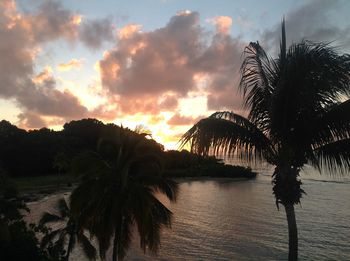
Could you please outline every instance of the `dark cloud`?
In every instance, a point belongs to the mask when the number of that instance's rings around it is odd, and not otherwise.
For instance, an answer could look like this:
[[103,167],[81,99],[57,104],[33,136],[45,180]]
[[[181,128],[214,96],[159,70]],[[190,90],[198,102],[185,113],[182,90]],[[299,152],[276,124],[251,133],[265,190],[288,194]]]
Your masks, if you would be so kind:
[[204,72],[210,75],[208,87],[208,109],[211,110],[234,109],[240,108],[242,97],[237,88],[239,81],[239,71],[242,60],[242,52],[246,43],[237,38],[235,39],[228,35],[222,34],[215,34],[210,45],[200,57],[193,62],[195,67],[202,72]]
[[[298,8],[289,12],[285,17],[286,21],[287,44],[289,45],[294,42],[298,42],[303,39],[305,39],[317,42],[332,42],[332,44],[345,48],[350,48],[350,25],[348,24],[342,27],[337,25],[336,22],[337,16],[341,13],[339,12],[345,3],[338,0],[313,0]],[[281,24],[279,23],[271,29],[264,31],[261,38],[263,44],[268,48],[276,50],[279,45],[281,30]],[[346,22],[347,17],[343,17]]]
[[60,2],[51,0],[45,0],[39,7],[36,13],[29,15],[24,16],[24,22],[31,27],[32,34],[35,41],[41,43],[47,41],[51,41],[62,37],[72,41],[76,40],[77,36],[77,30],[79,26],[81,20],[81,16],[73,13],[69,10],[65,9]]
[[113,28],[111,19],[107,18],[103,19],[95,20],[90,20],[84,21],[80,27],[79,33],[79,37],[82,42],[87,46],[90,48],[95,49],[100,48],[103,44],[103,43],[107,41],[111,41],[114,39],[113,32]]
[[176,96],[165,96],[163,100],[161,101],[159,105],[160,109],[165,110],[172,110],[176,109],[176,108],[178,104],[178,100]]
[[40,89],[36,88],[26,88],[18,94],[17,100],[21,106],[29,110],[48,116],[53,116],[71,118],[77,118],[86,116],[88,111],[83,105],[81,105],[77,97],[72,94],[68,91],[61,92],[55,89],[49,88],[44,88]]
[[39,114],[28,111],[24,111],[26,112],[21,113],[18,115],[20,126],[21,127],[32,129],[36,128],[36,129],[44,127],[48,126],[47,125],[46,121],[43,119],[42,118]]

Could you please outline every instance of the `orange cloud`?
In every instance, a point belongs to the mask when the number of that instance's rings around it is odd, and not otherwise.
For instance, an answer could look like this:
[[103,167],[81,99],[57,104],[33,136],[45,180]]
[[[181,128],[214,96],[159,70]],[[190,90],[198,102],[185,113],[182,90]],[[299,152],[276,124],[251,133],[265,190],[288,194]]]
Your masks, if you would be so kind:
[[46,66],[43,72],[42,72],[35,76],[32,80],[35,84],[42,84],[46,82],[54,80],[53,79],[52,72],[52,68],[50,66]]
[[222,34],[226,34],[225,35],[229,34],[229,31],[232,24],[232,18],[228,16],[217,16],[215,17],[208,20],[208,21],[216,26],[217,31]]
[[140,30],[141,26],[142,25],[136,24],[130,24],[118,30],[118,37],[121,39],[127,39],[129,38]]
[[71,22],[74,26],[75,25],[80,25],[82,21],[82,15],[74,15],[73,17],[72,15]]
[[82,59],[78,60],[79,59],[73,59],[66,63],[62,63],[57,66],[57,69],[60,71],[68,71],[73,69],[77,69],[81,68],[84,62]]
[[16,9],[16,4],[14,0],[2,0],[0,3],[0,7],[6,11],[15,11]]

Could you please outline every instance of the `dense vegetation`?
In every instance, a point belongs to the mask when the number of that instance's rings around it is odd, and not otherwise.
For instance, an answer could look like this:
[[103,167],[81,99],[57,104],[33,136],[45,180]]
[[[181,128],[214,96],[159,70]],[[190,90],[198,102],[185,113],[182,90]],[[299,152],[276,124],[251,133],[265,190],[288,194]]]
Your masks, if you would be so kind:
[[[171,201],[176,200],[178,188],[177,182],[162,176],[162,165],[158,156],[160,147],[153,140],[147,139],[145,135],[121,128],[114,128],[98,142],[96,151],[83,151],[77,154],[72,161],[71,174],[77,176],[77,185],[70,196],[70,200],[60,199],[57,204],[55,213],[44,212],[39,225],[32,224],[28,226],[22,217],[29,210],[9,179],[2,171],[0,175],[0,260],[59,260],[69,261],[70,253],[78,242],[89,260],[95,260],[97,251],[92,242],[93,237],[98,244],[99,255],[104,261],[107,249],[112,248],[112,261],[120,260],[125,257],[130,246],[134,228],[140,238],[140,248],[157,254],[160,244],[160,232],[163,226],[171,226],[172,212],[157,199],[155,192],[162,193]],[[47,223],[58,222],[60,226],[46,227]],[[38,238],[41,238],[40,245]]]
[[[105,124],[95,119],[82,119],[64,124],[62,131],[56,131],[45,128],[26,131],[15,126],[4,120],[0,122],[0,166],[12,177],[25,177],[60,174],[69,171],[71,161],[75,156],[84,151],[96,151],[99,140],[113,131],[122,128],[113,124]],[[165,170],[165,175],[172,177],[206,176],[241,177],[253,177],[256,175],[246,168],[229,166],[224,164],[214,157],[204,157],[185,151],[164,151],[164,147],[160,144],[149,138],[148,142],[156,149]]]
[[39,261],[44,260],[50,260],[44,250],[39,247],[39,241],[37,238],[36,234],[39,230],[38,226],[32,225],[29,226],[24,222],[23,217],[29,210],[18,193],[12,182],[2,173],[0,173],[0,259],[3,260],[13,261],[18,260],[35,260]]

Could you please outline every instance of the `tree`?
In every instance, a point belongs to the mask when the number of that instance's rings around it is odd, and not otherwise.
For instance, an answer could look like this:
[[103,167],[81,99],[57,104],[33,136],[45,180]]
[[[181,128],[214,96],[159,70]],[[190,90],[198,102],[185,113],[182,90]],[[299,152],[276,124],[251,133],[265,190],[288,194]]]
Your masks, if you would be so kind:
[[314,43],[304,40],[299,43],[293,44],[287,49],[286,45],[285,26],[283,21],[279,56],[275,59],[271,59],[265,52],[258,42],[252,42],[245,49],[245,55],[241,70],[240,88],[243,92],[246,108],[250,110],[247,118],[231,112],[216,112],[208,118],[202,119],[182,136],[182,146],[190,142],[191,150],[200,154],[207,154],[211,152],[238,156],[242,159],[250,161],[256,160],[260,161],[264,160],[275,166],[273,177],[273,193],[276,198],[276,204],[284,206],[287,216],[289,236],[289,260],[297,260],[298,252],[298,244],[297,227],[295,218],[294,205],[299,203],[303,193],[299,174],[304,165],[308,163],[320,170],[324,168],[333,173],[337,170],[343,171],[350,169],[350,77],[350,55],[339,55],[335,49],[324,43]]
[[[49,223],[58,222],[65,224],[56,229],[50,231],[42,238],[41,243],[41,248],[48,248],[48,252],[51,252],[51,255],[55,256],[56,258],[65,253],[63,260],[69,261],[69,256],[73,249],[77,240],[80,243],[85,254],[87,258],[91,260],[96,258],[96,248],[92,245],[82,229],[78,225],[77,220],[71,215],[71,211],[65,199],[63,198],[58,200],[57,205],[58,214],[54,214],[47,212],[44,213],[40,220],[40,225],[42,226]],[[66,250],[64,250],[66,242],[68,238],[68,245]]]
[[45,261],[49,260],[45,252],[38,247],[38,240],[36,236],[35,226],[32,224],[27,224],[23,218],[25,214],[29,212],[29,209],[26,205],[21,197],[19,197],[18,192],[13,183],[6,175],[0,167],[0,260],[5,260],[12,261],[16,260],[41,261]]
[[140,245],[143,250],[148,249],[155,254],[160,246],[160,230],[162,226],[170,226],[172,214],[155,196],[154,192],[161,192],[171,201],[176,200],[177,190],[177,183],[171,180],[166,179],[161,176],[161,166],[158,156],[161,152],[160,148],[154,141],[147,139],[145,135],[136,133],[124,128],[117,129],[113,128],[110,134],[105,134],[105,138],[99,141],[97,152],[84,152],[73,161],[73,172],[81,177],[81,184],[71,193],[71,198],[73,214],[80,217],[80,224],[89,230],[98,239],[100,255],[103,260],[113,238],[113,261],[124,258],[130,245],[133,227],[136,226],[140,237]]

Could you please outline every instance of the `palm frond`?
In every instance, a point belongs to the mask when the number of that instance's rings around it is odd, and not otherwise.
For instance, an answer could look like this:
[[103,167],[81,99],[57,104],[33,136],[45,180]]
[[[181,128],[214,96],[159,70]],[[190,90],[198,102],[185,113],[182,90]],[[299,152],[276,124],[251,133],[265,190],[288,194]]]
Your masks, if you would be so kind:
[[123,260],[124,259],[131,244],[132,234],[133,220],[130,214],[131,213],[125,213],[123,217],[121,231],[122,232],[118,235],[114,235],[117,236],[118,236],[119,241],[118,244],[118,255],[119,259]]
[[97,253],[96,249],[91,243],[89,239],[83,233],[79,233],[78,236],[78,241],[81,245],[84,253],[89,260],[95,260],[96,258]]
[[[90,229],[94,227],[90,222],[95,222],[94,218],[99,217],[101,211],[107,208],[106,204],[109,204],[111,195],[110,193],[106,193],[110,188],[113,184],[111,179],[104,178],[96,180],[95,179],[87,180],[83,182],[75,189],[73,191],[70,197],[71,203],[71,210],[73,217],[77,220],[79,225]],[[98,213],[98,215],[95,214]]]
[[350,99],[346,101],[335,105],[328,111],[318,119],[314,121],[312,125],[314,141],[313,144],[318,147],[322,145],[329,143],[327,142],[332,142],[343,139],[350,138]]
[[143,175],[160,176],[162,172],[163,168],[162,162],[161,161],[160,156],[154,153],[144,153],[146,154],[135,155],[135,156],[131,161],[129,166],[130,170],[129,172],[131,176]]
[[139,177],[138,177],[137,181],[146,186],[150,187],[156,191],[158,191],[166,195],[168,199],[175,202],[178,194],[178,184],[176,181],[154,175],[143,175]]
[[342,139],[344,140],[339,140],[325,145],[315,149],[315,156],[321,163],[321,167],[326,168],[330,174],[335,174],[336,172],[343,173],[347,173],[350,169],[350,139]]
[[87,177],[91,178],[98,177],[102,175],[106,175],[110,174],[111,168],[106,161],[101,158],[97,153],[90,151],[88,152],[83,152],[73,159],[72,164],[72,170],[73,174],[79,177],[85,178]]
[[66,243],[67,237],[66,237],[67,235],[65,230],[62,230],[57,241],[54,243],[55,247],[56,247],[61,250],[63,250]]
[[58,229],[51,231],[42,238],[40,244],[41,248],[44,248],[58,236],[58,234],[62,232],[62,229]]
[[140,247],[146,252],[147,248],[151,252],[156,254],[160,246],[160,231],[163,226],[170,227],[172,218],[172,212],[167,208],[154,196],[150,190],[144,189],[143,192],[138,195],[140,202],[133,207],[139,207],[142,209],[135,209],[134,213],[135,221],[136,222],[140,237]]
[[57,206],[56,206],[58,211],[59,211],[61,218],[63,219],[69,216],[70,214],[70,210],[66,201],[64,198],[62,198],[57,201]]
[[337,104],[343,96],[348,96],[350,91],[349,84],[349,69],[347,65],[349,59],[339,55],[336,51],[327,44],[303,41],[290,47],[287,53],[286,61],[281,69],[279,84],[277,84],[273,94],[270,106],[270,111],[271,135],[278,140],[292,144],[298,141],[299,136],[290,135],[291,131],[296,131],[293,133],[304,133],[304,126],[311,125],[313,121],[327,112],[329,108]]
[[277,72],[279,71],[278,65],[273,59],[269,58],[258,42],[254,43],[252,42],[245,49],[244,53],[245,57],[241,67],[242,76],[239,84],[240,90],[243,90],[244,100],[246,108],[250,108],[249,119],[251,120],[263,130],[267,130],[269,125],[269,108],[271,101],[271,95],[275,88],[274,84],[277,80],[278,76]]
[[214,114],[208,118],[201,120],[196,124],[187,132],[183,136],[181,140],[181,146],[187,143],[190,143],[191,151],[203,155],[208,155],[210,149],[212,149],[214,154],[237,155],[243,159],[250,161],[258,159],[259,160],[264,159],[273,164],[274,156],[273,148],[270,141],[263,132],[259,130],[256,126],[247,119],[231,112],[220,112]]
[[69,242],[67,248],[67,253],[71,253],[74,248],[76,244],[76,234],[74,233],[70,234],[69,235]]
[[286,39],[285,24],[285,20],[283,16],[282,25],[282,30],[280,46],[280,50],[279,61],[282,66],[283,66],[284,62],[285,64],[286,59],[287,47]]

